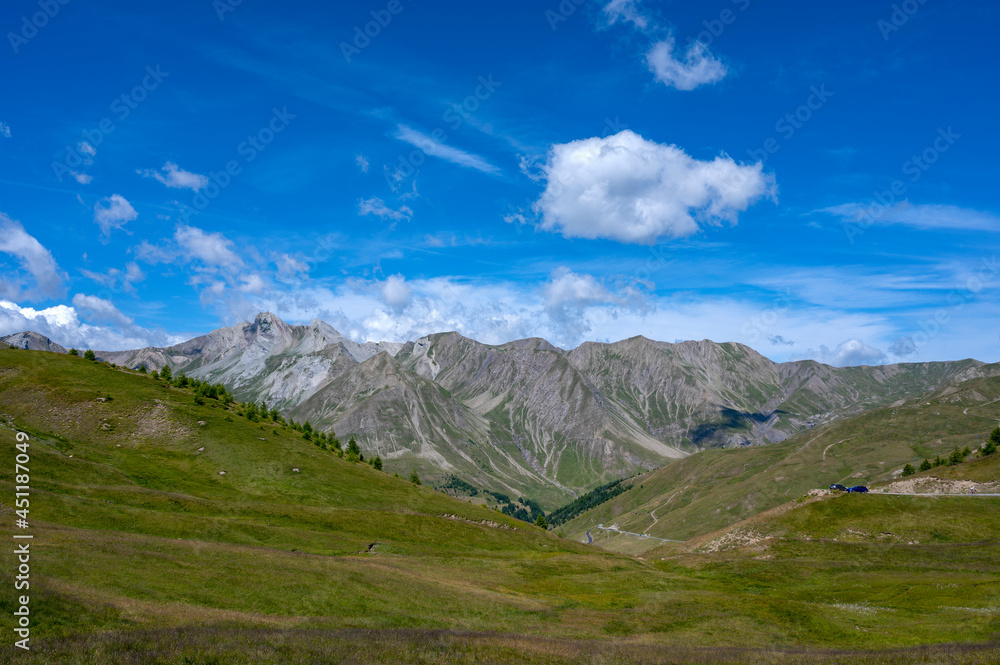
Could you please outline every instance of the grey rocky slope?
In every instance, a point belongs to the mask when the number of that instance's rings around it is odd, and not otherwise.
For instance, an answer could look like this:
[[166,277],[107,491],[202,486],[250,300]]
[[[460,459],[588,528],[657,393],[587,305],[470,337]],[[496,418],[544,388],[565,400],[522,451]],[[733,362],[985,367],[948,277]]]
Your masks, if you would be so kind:
[[[290,326],[272,314],[262,313],[253,321],[218,330],[173,347],[97,353],[99,359],[126,366],[170,369],[227,386],[241,401],[265,401],[289,417],[335,432],[343,439],[354,435],[365,452],[381,454],[389,469],[407,473],[414,468],[431,480],[453,474],[475,485],[517,496],[530,496],[551,507],[602,482],[659,466],[700,448],[763,444],[779,441],[803,429],[998,370],[973,360],[869,367],[834,368],[811,361],[775,363],[742,344],[703,341],[672,344],[637,337],[610,344],[588,342],[568,352],[536,338],[491,347],[455,333],[434,334],[406,344],[354,342],[319,320],[307,326]],[[28,349],[65,350],[33,332],[9,337]]]

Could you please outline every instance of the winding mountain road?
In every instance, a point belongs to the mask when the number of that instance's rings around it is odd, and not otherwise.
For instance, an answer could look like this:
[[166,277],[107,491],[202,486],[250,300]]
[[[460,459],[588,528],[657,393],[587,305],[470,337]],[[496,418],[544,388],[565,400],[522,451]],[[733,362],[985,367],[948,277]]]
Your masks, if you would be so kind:
[[664,542],[673,542],[680,543],[686,541],[661,538],[647,535],[648,534],[642,534],[624,531],[612,526],[605,527],[602,523],[595,528],[607,531],[613,531],[619,534],[628,535],[644,539],[652,539]]

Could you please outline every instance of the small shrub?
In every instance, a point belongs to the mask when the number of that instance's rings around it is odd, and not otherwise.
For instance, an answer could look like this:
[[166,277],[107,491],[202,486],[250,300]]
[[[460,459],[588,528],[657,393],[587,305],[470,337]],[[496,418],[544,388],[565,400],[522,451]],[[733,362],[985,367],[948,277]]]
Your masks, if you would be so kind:
[[412,470],[410,478],[410,482],[416,485],[420,485],[422,484],[416,470]]
[[68,355],[72,356],[77,357],[79,356],[79,352],[76,348],[72,348],[68,351]]
[[96,360],[96,356],[94,352],[93,351],[88,349],[85,353],[83,357],[87,360],[94,361]]
[[902,471],[902,476],[910,476],[915,474],[916,470],[912,464],[907,463],[904,467]]

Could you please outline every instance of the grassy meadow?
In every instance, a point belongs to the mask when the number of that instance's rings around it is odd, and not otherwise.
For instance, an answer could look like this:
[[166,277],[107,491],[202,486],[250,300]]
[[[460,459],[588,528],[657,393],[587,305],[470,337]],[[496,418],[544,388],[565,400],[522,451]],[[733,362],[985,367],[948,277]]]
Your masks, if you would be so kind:
[[[213,400],[197,405],[191,392],[100,363],[48,353],[0,349],[0,437],[5,463],[13,470],[15,430],[31,436],[32,650],[27,654],[0,646],[0,659],[30,663],[736,663],[976,663],[1000,661],[1000,576],[998,500],[983,498],[952,506],[946,498],[919,505],[905,497],[866,495],[802,501],[740,520],[704,520],[687,528],[688,543],[666,545],[631,556],[589,546],[323,451],[286,426],[250,422]],[[795,442],[779,447],[701,453],[652,474],[686,468],[693,483],[699,456],[708,468],[763,470],[769,465],[808,464],[813,447],[802,450],[803,462],[787,462]],[[0,612],[10,618],[15,606],[15,558],[7,554],[0,572]],[[0,478],[2,535],[12,542],[14,481],[10,473]],[[857,467],[836,456],[837,469],[882,468],[873,454]],[[652,485],[647,476],[609,504]],[[951,447],[951,439],[925,442],[928,451]],[[804,493],[790,484],[789,500]]]

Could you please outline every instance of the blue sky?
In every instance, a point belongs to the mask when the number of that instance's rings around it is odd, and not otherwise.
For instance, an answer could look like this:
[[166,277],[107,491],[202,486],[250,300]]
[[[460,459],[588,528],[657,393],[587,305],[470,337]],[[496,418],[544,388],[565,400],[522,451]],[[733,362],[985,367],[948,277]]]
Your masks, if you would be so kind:
[[775,360],[813,358],[840,365],[965,358],[1000,360],[997,168],[998,5],[984,1],[820,4],[747,0],[463,3],[417,0],[334,3],[184,0],[169,5],[73,0],[10,0],[0,12],[3,95],[0,116],[0,334],[33,328],[66,345],[107,349],[167,344],[271,310],[293,324],[322,318],[356,340],[403,340],[451,329],[491,344],[536,335],[568,348],[586,340],[612,341],[639,334],[662,340],[742,341]]

